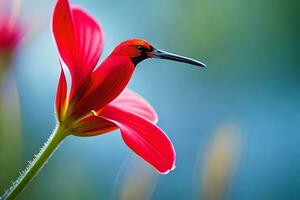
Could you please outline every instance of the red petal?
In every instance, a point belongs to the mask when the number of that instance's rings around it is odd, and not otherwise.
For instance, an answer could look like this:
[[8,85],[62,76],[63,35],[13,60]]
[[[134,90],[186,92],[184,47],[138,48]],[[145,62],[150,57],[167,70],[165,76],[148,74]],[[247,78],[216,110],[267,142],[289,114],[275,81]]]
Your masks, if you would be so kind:
[[124,89],[128,83],[134,71],[134,66],[131,61],[129,57],[115,56],[109,56],[100,66],[98,69],[93,72],[92,77],[89,83],[84,92],[84,96],[75,103],[73,107],[73,111],[71,115],[77,117],[82,117],[82,115],[86,115],[88,113],[92,110],[96,111],[101,109],[117,97]]
[[74,53],[73,51],[76,45],[75,44],[75,36],[73,28],[73,23],[70,8],[69,2],[66,0],[58,0],[54,10],[53,16],[53,20],[52,24],[53,32],[57,45],[60,55],[63,60],[69,68],[70,71],[73,76],[75,70],[74,68],[75,66],[74,59]]
[[103,46],[103,36],[102,31],[96,21],[84,11],[79,8],[73,8],[72,11],[73,18],[75,30],[75,38],[77,43],[76,46],[76,65],[79,69],[79,76],[84,76],[86,72],[88,75],[95,67],[97,63],[102,52]]
[[145,118],[153,122],[153,123],[157,123],[158,121],[158,117],[155,111],[149,103],[142,97],[133,91],[128,88],[124,88],[126,89],[113,101],[108,105],[111,105],[117,107],[122,110],[128,112],[133,113],[140,116]]
[[75,131],[72,132],[74,135],[83,137],[94,136],[110,132],[118,128],[115,124],[101,117],[95,116],[89,116],[83,119],[82,119],[78,125],[78,126],[73,127],[73,130]]
[[72,90],[77,91],[77,89],[86,79],[90,74],[95,67],[102,51],[103,43],[102,31],[97,22],[84,11],[79,8],[75,8],[71,9],[68,0],[58,0],[57,4],[56,4],[53,16],[53,31],[54,35],[60,55],[60,56],[69,68],[72,78],[72,82],[71,97],[74,91]]
[[175,151],[171,142],[168,137],[161,129],[151,122],[137,115],[127,112],[123,111],[117,107],[111,106],[106,106],[101,113],[102,117],[113,122],[121,129],[121,133],[124,141],[133,151],[145,160],[155,168],[161,173],[167,173],[174,168],[175,160]]
[[[158,120],[156,112],[146,100],[131,90],[126,87],[123,92],[112,102],[108,105],[114,106],[124,111],[130,112],[134,114],[138,115],[151,121],[155,124]],[[91,115],[81,120],[78,126],[74,127],[74,135],[86,137],[87,136],[93,136],[98,135],[112,131],[118,128],[115,124],[101,117]]]
[[62,68],[61,67],[61,72],[59,80],[57,92],[56,97],[56,114],[59,121],[61,121],[62,116],[63,114],[64,108],[66,104],[67,92],[67,84],[64,72]]

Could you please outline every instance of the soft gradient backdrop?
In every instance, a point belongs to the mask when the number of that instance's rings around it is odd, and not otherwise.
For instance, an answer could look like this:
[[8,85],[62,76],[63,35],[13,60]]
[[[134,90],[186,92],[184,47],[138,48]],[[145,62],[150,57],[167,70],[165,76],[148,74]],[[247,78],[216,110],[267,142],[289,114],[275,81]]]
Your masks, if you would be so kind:
[[[239,127],[243,145],[239,164],[234,172],[228,193],[228,199],[244,200],[285,199],[293,200],[300,199],[300,68],[299,52],[300,18],[298,1],[262,0],[245,1],[233,0],[224,1],[210,0],[193,0],[187,1],[175,0],[129,1],[113,0],[71,0],[73,4],[78,4],[90,12],[102,25],[105,35],[105,48],[101,61],[108,55],[114,46],[123,40],[135,37],[146,39],[158,48],[198,59],[207,64],[206,70],[184,64],[160,60],[148,60],[139,65],[130,83],[130,87],[146,98],[159,113],[159,125],[169,136],[174,143],[177,154],[176,169],[167,175],[160,175],[157,179],[152,199],[197,199],[202,184],[195,184],[200,177],[196,177],[195,168],[204,164],[201,159],[214,132],[219,125],[228,121]],[[62,145],[22,195],[21,199],[64,199],[68,200],[97,199],[118,199],[120,173],[130,158],[136,157],[124,144],[118,131],[109,134],[88,138],[69,137]],[[58,56],[50,27],[51,15],[55,1],[23,0],[23,17],[41,24],[38,30],[22,47],[13,71],[19,91],[22,116],[22,162],[24,167],[46,140],[55,126],[54,109],[54,101],[59,73]]]

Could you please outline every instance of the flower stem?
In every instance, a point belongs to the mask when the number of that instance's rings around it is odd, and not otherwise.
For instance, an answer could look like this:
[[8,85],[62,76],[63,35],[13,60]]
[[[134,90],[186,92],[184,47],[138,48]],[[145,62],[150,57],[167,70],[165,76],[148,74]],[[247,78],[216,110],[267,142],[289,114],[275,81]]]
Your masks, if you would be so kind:
[[38,154],[25,170],[20,176],[13,184],[5,193],[0,199],[7,200],[13,200],[17,198],[17,197],[38,173],[47,162],[48,160],[58,147],[59,145],[67,135],[68,134],[67,129],[66,129],[62,126],[58,126],[51,135],[48,140]]

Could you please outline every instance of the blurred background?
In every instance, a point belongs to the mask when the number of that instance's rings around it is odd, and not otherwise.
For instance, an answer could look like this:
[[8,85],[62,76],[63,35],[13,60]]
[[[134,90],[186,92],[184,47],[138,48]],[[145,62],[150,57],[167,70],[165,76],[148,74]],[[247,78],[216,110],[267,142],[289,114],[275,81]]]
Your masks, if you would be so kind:
[[[251,200],[268,199],[279,200],[286,199],[293,200],[300,199],[300,72],[299,46],[300,24],[299,2],[295,0],[282,1],[278,0],[256,0],[250,1],[230,0],[226,1],[208,0],[195,0],[185,1],[175,0],[129,1],[113,0],[72,0],[71,4],[78,4],[90,12],[101,24],[105,34],[105,46],[101,61],[109,54],[114,46],[126,39],[136,37],[146,39],[157,48],[198,59],[207,64],[208,68],[202,69],[175,62],[160,60],[147,60],[138,66],[129,86],[148,100],[156,110],[159,116],[159,125],[168,135],[174,144],[177,154],[176,169],[166,175],[157,175],[153,169],[128,170],[127,164],[133,159],[140,160],[124,144],[118,131],[100,136],[87,138],[68,137],[43,169],[22,195],[20,199],[64,199],[68,200],[95,199],[126,199],[121,197],[126,189],[127,177],[134,177],[128,181],[134,184],[138,173],[146,186],[135,190],[150,189],[142,194],[145,199],[205,199],[203,177],[207,167],[206,159],[217,128],[228,122],[233,123],[238,129],[241,146],[238,160],[224,183],[230,185],[221,199]],[[10,175],[12,181],[16,178],[18,170],[24,169],[27,161],[32,159],[42,146],[55,126],[54,101],[60,71],[57,52],[50,27],[51,15],[55,1],[23,0],[22,5],[22,16],[28,24],[39,23],[39,29],[22,46],[16,58],[11,72],[16,81],[19,96],[22,126],[21,140],[20,161],[9,167],[17,173]],[[6,156],[1,156],[0,160],[11,162]],[[143,197],[130,197],[128,191],[127,199],[140,199]],[[149,167],[142,161],[138,166]]]

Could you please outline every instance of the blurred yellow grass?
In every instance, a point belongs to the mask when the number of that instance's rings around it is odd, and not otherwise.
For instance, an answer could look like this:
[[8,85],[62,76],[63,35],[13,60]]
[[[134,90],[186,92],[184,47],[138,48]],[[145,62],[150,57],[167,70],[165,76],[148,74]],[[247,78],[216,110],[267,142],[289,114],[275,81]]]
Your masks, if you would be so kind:
[[120,185],[118,193],[118,199],[123,200],[147,200],[151,199],[151,197],[155,188],[157,181],[158,177],[158,173],[144,162],[137,158],[131,158],[129,162],[127,162],[126,167],[126,169],[122,171],[121,172],[120,176],[122,177],[120,181]]
[[203,174],[201,182],[202,194],[203,199],[208,200],[217,200],[226,199],[227,191],[229,188],[232,176],[233,176],[236,169],[237,162],[239,159],[241,151],[241,138],[239,130],[235,124],[229,123],[224,123],[218,127],[214,135],[212,140],[208,146],[204,155],[204,159]]

